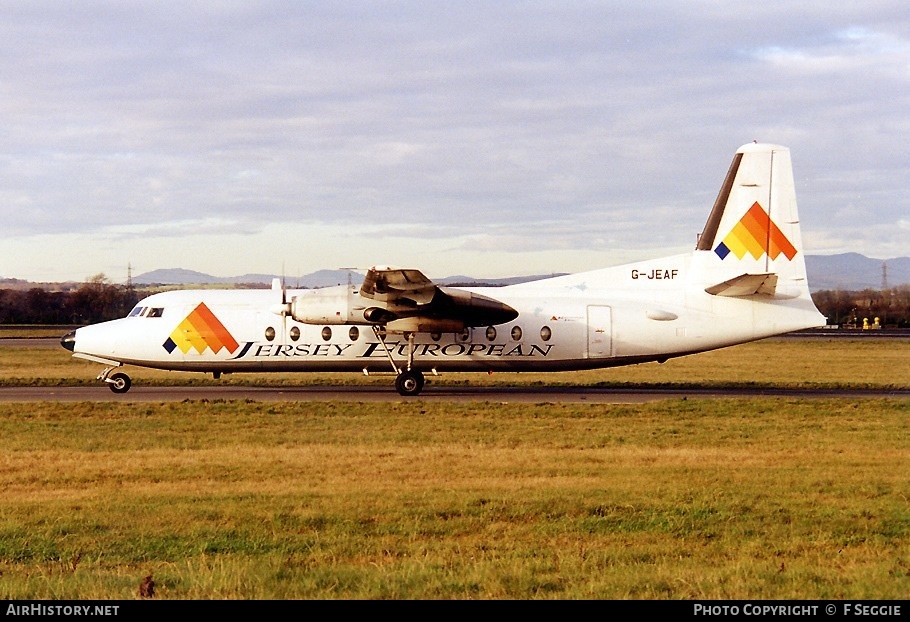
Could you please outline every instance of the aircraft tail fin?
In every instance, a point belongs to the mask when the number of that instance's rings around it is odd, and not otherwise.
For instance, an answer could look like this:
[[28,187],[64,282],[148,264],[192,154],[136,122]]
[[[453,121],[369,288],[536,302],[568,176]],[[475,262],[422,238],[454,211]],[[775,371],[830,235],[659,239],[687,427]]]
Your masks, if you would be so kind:
[[705,289],[709,293],[721,296],[742,296],[761,295],[783,298],[809,297],[808,287],[789,148],[776,145],[751,143],[743,146],[737,151],[705,227],[698,239],[697,250],[710,254],[710,281]]

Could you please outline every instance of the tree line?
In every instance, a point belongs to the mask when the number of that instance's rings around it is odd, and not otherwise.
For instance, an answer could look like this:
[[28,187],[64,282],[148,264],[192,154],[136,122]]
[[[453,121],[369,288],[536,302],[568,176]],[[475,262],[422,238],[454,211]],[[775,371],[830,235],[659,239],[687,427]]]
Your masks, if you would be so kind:
[[819,311],[828,318],[828,323],[843,326],[854,326],[861,329],[865,319],[872,325],[877,317],[881,327],[910,328],[910,285],[902,285],[897,287],[881,290],[866,289],[858,291],[834,290],[823,290],[811,295]]
[[0,289],[0,324],[82,325],[95,323],[125,316],[146,293],[130,287],[112,284],[100,273],[71,290],[51,290],[41,287],[6,289]]
[[[0,288],[0,324],[29,324],[84,325],[124,317],[136,303],[151,292],[127,286],[111,284],[103,274],[98,274],[72,290],[50,290],[40,287],[9,289]],[[821,313],[827,317],[829,324],[861,328],[865,319],[872,325],[877,317],[882,327],[910,328],[910,284],[883,290],[866,289],[861,291],[823,290],[811,295]]]

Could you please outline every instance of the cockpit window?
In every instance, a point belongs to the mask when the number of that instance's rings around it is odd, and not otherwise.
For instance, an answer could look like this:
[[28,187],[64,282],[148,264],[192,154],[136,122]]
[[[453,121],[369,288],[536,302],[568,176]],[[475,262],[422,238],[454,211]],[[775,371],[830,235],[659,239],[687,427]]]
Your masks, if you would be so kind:
[[132,309],[128,316],[129,317],[163,317],[164,308],[137,306]]

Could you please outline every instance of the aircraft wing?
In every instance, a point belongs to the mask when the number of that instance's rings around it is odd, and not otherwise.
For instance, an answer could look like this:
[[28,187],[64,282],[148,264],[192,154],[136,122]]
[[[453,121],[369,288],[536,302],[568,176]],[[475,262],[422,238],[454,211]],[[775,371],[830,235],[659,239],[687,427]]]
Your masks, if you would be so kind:
[[518,316],[518,312],[508,305],[495,299],[458,288],[442,287],[435,284],[419,270],[385,267],[374,267],[369,270],[359,292],[361,297],[374,301],[376,306],[365,309],[364,316],[368,321],[384,324],[390,331],[459,331],[468,326],[495,325],[510,321]]
[[374,267],[369,270],[361,287],[360,292],[362,296],[383,302],[410,304],[426,304],[432,300],[436,292],[436,285],[421,272],[415,269],[403,269],[387,267]]

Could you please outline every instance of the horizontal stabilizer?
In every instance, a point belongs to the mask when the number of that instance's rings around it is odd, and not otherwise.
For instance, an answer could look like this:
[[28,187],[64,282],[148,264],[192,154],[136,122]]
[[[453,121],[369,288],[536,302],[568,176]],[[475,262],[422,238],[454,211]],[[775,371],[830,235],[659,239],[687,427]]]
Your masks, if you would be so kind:
[[743,274],[737,277],[709,287],[705,289],[707,293],[718,296],[737,297],[754,295],[758,294],[770,296],[774,296],[778,280],[777,274],[771,273],[761,274]]

